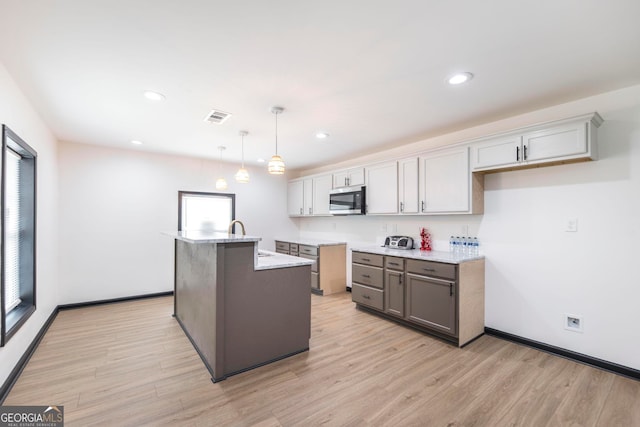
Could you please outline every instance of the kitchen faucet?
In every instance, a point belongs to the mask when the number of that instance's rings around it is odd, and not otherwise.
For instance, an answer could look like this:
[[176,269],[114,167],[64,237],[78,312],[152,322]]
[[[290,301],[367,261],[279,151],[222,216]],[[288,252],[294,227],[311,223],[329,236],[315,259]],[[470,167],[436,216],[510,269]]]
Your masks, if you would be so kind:
[[228,234],[231,234],[234,224],[237,223],[241,226],[243,236],[246,235],[244,224],[239,220],[233,220],[230,224],[228,228]]

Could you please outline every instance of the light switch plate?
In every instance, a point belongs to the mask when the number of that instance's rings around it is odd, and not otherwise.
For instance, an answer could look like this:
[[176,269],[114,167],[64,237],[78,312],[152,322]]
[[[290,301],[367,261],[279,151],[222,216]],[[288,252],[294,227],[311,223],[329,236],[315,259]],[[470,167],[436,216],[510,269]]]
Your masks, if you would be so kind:
[[565,232],[577,232],[578,230],[578,219],[576,218],[568,218],[566,222]]

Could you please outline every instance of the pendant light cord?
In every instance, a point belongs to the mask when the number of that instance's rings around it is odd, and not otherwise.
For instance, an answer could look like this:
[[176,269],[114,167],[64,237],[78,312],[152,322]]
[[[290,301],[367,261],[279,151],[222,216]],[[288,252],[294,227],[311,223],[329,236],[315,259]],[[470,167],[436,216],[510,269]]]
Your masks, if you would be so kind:
[[241,145],[242,163],[242,168],[244,168],[244,135],[242,135],[241,138],[242,138]]
[[278,154],[278,120],[277,118],[279,113],[277,111],[275,114],[276,118],[275,135],[276,148],[275,153],[277,157]]

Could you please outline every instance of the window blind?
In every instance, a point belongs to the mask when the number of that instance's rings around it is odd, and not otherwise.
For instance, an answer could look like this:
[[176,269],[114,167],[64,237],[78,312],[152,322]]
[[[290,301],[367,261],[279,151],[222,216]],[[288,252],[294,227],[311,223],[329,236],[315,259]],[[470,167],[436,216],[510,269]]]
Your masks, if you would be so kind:
[[21,239],[20,238],[21,223],[20,206],[20,187],[19,182],[21,157],[10,149],[7,148],[5,176],[5,263],[5,293],[4,297],[5,305],[5,312],[8,313],[21,303],[20,296],[20,265],[19,260]]

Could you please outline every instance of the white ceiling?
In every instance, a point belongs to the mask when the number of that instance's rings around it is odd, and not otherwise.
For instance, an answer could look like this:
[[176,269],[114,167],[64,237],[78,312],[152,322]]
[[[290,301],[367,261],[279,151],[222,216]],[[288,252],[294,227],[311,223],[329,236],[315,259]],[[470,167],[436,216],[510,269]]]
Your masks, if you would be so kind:
[[[274,152],[275,119],[269,108],[278,104],[286,109],[278,118],[279,152],[290,169],[308,168],[552,105],[640,83],[640,0],[464,0],[452,1],[302,0],[242,1],[182,0],[0,0],[0,59],[59,140],[216,158],[218,145],[227,145],[223,160],[240,161],[240,130],[248,130],[244,148],[247,162],[252,165],[259,156],[268,159]],[[445,79],[455,71],[471,71],[476,78],[461,86],[449,86]],[[234,114],[221,126],[202,121],[213,107]],[[166,101],[154,103],[141,96],[147,88],[165,94]],[[316,140],[315,133],[322,130],[332,135],[326,140]],[[132,138],[145,142],[141,147],[129,144]]]

